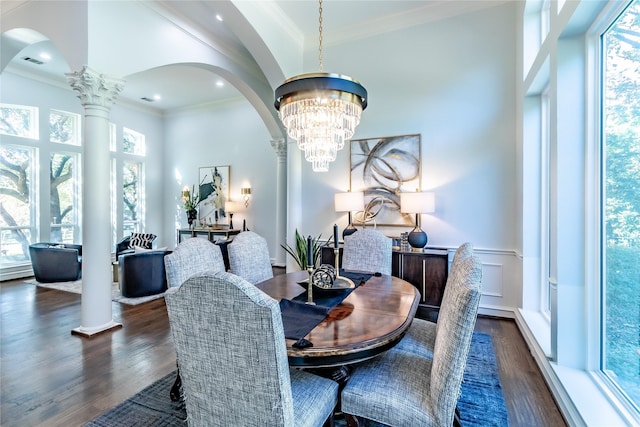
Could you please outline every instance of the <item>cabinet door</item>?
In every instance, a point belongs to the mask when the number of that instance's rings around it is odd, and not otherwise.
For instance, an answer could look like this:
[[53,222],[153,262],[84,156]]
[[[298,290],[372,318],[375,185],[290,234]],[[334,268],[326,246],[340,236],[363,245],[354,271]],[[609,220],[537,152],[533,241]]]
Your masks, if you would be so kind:
[[438,307],[441,305],[448,274],[447,275],[448,260],[446,255],[442,256],[436,255],[432,256],[428,255],[423,259],[425,298],[425,304]]
[[420,299],[420,304],[425,304],[429,300],[429,296],[425,287],[425,284],[423,272],[423,255],[417,254],[404,253],[400,255],[401,269],[401,278],[413,284],[418,290],[421,296]]
[[441,303],[447,278],[447,255],[441,255],[418,253],[393,254],[392,265],[394,268],[394,275],[397,271],[399,277],[411,283],[418,288],[421,296],[420,303],[427,306],[439,307]]

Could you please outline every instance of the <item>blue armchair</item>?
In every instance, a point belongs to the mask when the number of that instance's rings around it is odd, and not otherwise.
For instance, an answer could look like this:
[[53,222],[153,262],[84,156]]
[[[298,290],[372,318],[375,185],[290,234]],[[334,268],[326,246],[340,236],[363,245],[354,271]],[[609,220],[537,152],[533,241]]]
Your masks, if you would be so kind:
[[134,298],[158,294],[167,290],[167,280],[165,269],[164,256],[172,252],[167,250],[151,250],[143,252],[121,254],[118,259],[118,274],[120,287],[122,296],[129,298]]
[[82,246],[74,244],[65,244],[57,243],[42,242],[29,245],[30,256],[35,279],[39,282],[46,283],[70,281],[74,281],[81,278],[82,266]]

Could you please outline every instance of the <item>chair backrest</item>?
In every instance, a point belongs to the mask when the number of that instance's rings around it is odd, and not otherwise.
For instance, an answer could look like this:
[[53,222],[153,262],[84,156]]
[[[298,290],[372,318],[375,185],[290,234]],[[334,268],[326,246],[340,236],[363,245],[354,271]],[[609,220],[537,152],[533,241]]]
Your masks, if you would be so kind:
[[439,425],[452,425],[454,415],[472,336],[475,325],[481,293],[482,267],[479,258],[473,255],[454,264],[449,275],[437,323],[430,383],[430,397],[432,406]]
[[171,330],[180,366],[186,409],[190,426],[237,426],[241,425],[266,426],[294,426],[294,417],[290,377],[283,326],[278,302],[239,276],[225,272],[189,278],[179,289],[172,289],[165,295]]
[[209,273],[222,272],[226,271],[221,251],[218,246],[206,239],[200,238],[190,238],[180,243],[171,254],[165,255],[164,260],[168,287],[178,287],[191,276]]
[[357,270],[375,273],[379,272],[383,274],[391,275],[392,267],[392,240],[376,230],[372,229],[361,229],[350,235],[344,237],[344,246],[342,267],[346,270]]
[[474,249],[472,243],[468,242],[465,242],[457,248],[452,261],[452,268],[456,264],[474,255]]
[[270,259],[268,245],[266,239],[254,232],[250,231],[245,231],[235,236],[232,241],[227,247],[230,269],[231,272],[243,278],[253,284],[258,283],[273,277],[273,272]]

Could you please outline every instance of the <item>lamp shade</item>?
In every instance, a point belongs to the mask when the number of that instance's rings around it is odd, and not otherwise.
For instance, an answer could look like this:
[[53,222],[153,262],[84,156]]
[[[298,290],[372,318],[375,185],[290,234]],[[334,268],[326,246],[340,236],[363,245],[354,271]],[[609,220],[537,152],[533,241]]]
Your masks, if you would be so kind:
[[232,213],[238,212],[240,209],[240,205],[238,202],[232,201],[227,201],[225,204],[225,211]]
[[404,213],[414,214],[421,213],[431,213],[435,212],[435,193],[431,192],[409,192],[405,193],[401,193],[401,212]]
[[364,192],[344,192],[342,193],[336,193],[334,197],[335,209],[336,212],[345,212],[360,211],[364,209]]

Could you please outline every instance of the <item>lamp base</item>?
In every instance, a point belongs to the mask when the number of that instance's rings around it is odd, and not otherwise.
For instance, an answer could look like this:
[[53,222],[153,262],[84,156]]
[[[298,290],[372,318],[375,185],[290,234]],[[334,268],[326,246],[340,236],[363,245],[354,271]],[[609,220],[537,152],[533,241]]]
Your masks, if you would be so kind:
[[427,234],[422,230],[418,227],[416,227],[408,234],[408,242],[413,249],[411,249],[415,252],[422,252],[427,243],[428,239]]
[[343,231],[342,234],[343,238],[356,232],[357,230],[354,225],[350,223]]

